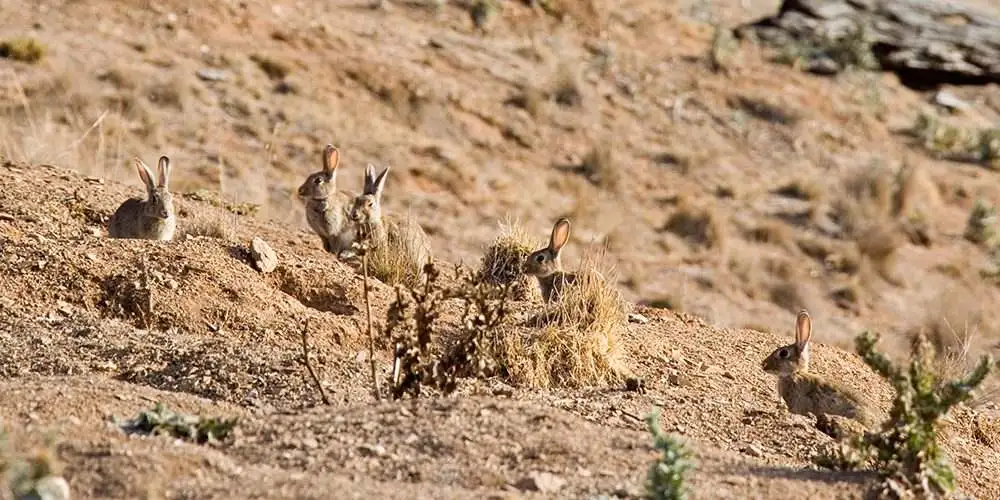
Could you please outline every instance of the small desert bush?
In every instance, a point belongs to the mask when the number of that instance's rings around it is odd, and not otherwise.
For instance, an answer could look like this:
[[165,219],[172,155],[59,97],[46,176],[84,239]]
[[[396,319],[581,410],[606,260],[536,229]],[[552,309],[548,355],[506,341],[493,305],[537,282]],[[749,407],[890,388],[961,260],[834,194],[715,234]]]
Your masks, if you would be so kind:
[[819,71],[821,61],[832,62],[833,68],[824,68],[823,72],[838,72],[848,68],[856,68],[864,70],[876,70],[881,67],[872,50],[873,40],[865,28],[859,26],[837,37],[828,36],[820,37],[814,40],[802,41],[792,41],[784,48],[775,61],[795,67]]
[[835,201],[834,208],[836,217],[843,230],[843,235],[846,239],[854,241],[860,254],[867,259],[880,276],[891,282],[895,282],[893,270],[897,250],[903,243],[899,227],[898,220],[901,192],[900,177],[881,165],[876,164],[856,170],[844,179],[840,198]]
[[[494,372],[491,356],[486,355],[489,337],[506,323],[508,316],[507,302],[510,292],[510,284],[496,285],[481,279],[479,275],[460,267],[456,268],[455,285],[449,286],[440,280],[440,274],[433,263],[428,263],[424,268],[425,279],[421,285],[408,288],[396,285],[396,297],[387,310],[386,334],[394,344],[394,359],[391,383],[393,399],[399,399],[408,394],[418,398],[425,388],[435,388],[446,394],[453,392],[462,378],[482,378]],[[433,342],[440,340],[448,326],[439,321],[443,303],[456,298],[462,305],[462,316],[453,343],[442,351]]]
[[783,196],[802,200],[811,201],[819,200],[823,197],[825,190],[823,186],[818,180],[810,179],[795,180],[776,189],[773,193]]
[[913,344],[913,355],[908,367],[897,367],[884,355],[874,349],[879,337],[865,332],[855,339],[856,351],[866,363],[893,386],[896,394],[889,417],[880,431],[851,438],[850,445],[827,460],[841,468],[854,468],[870,463],[882,478],[877,495],[881,498],[936,497],[946,495],[955,488],[955,475],[939,443],[939,422],[951,408],[972,398],[975,390],[983,383],[993,367],[994,361],[985,355],[972,372],[957,380],[945,380],[937,370],[933,346],[921,335]]
[[291,71],[291,67],[285,62],[263,54],[254,54],[250,56],[250,60],[256,64],[268,77],[274,80],[281,80],[288,76]]
[[583,103],[583,92],[578,72],[567,62],[563,62],[557,67],[554,79],[552,85],[551,95],[555,102],[561,106],[568,107],[580,107]]
[[990,169],[1000,169],[1000,129],[996,128],[979,129],[962,127],[946,123],[933,113],[921,112],[914,123],[909,132],[926,150],[938,156],[956,160],[980,163]]
[[55,456],[54,443],[48,439],[45,445],[26,458],[17,456],[10,450],[5,431],[0,427],[0,477],[3,481],[3,485],[0,489],[0,498],[8,498],[7,494],[18,500],[36,499],[69,500],[69,486],[65,479],[61,477],[61,466]]
[[37,40],[33,38],[22,37],[0,41],[0,57],[30,63],[34,63],[39,61],[44,57],[45,49],[43,45]]
[[699,206],[683,198],[678,204],[677,210],[670,216],[663,228],[685,239],[689,244],[709,248],[718,248],[724,246],[728,234],[723,217],[712,207]]
[[579,167],[579,171],[592,183],[597,186],[605,189],[614,190],[618,188],[621,183],[622,177],[622,173],[614,161],[614,154],[611,142],[607,140],[602,140],[593,147],[584,157]]
[[990,246],[995,242],[996,235],[994,226],[995,226],[997,216],[994,208],[983,200],[977,200],[970,213],[964,233],[965,239],[976,244]]
[[500,224],[500,232],[488,248],[482,258],[479,273],[482,279],[488,283],[499,286],[509,285],[512,300],[530,300],[539,296],[538,287],[534,278],[523,273],[523,265],[528,255],[541,246],[516,222],[509,220]]
[[693,463],[690,459],[691,454],[684,444],[674,437],[664,434],[659,424],[660,408],[656,408],[645,418],[647,427],[654,440],[653,446],[662,454],[650,467],[646,479],[646,497],[655,500],[682,500],[687,497],[689,490],[685,482],[688,471],[693,467]]
[[500,370],[513,384],[531,387],[578,386],[616,383],[627,372],[620,344],[623,331],[627,324],[627,305],[623,297],[613,284],[614,280],[607,279],[598,270],[599,254],[588,251],[578,272],[577,282],[566,288],[557,300],[545,304],[542,312],[524,324],[494,331],[491,341],[491,350]]
[[710,68],[715,72],[726,72],[732,64],[737,47],[737,43],[734,37],[731,29],[715,22],[713,26],[713,34],[708,54],[708,60]]
[[157,403],[151,410],[141,411],[135,417],[119,424],[128,433],[139,433],[155,435],[166,435],[176,438],[191,441],[199,444],[208,443],[213,443],[226,439],[230,434],[238,422],[238,418],[204,417],[179,413],[169,409],[162,403]]

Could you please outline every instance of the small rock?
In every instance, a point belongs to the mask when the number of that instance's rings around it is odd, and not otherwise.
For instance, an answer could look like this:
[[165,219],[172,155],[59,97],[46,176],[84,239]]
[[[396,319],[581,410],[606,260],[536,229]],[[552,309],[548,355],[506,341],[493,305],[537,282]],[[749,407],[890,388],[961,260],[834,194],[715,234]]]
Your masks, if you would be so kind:
[[741,452],[745,454],[756,458],[760,458],[764,456],[764,452],[755,444],[750,444],[740,449]]
[[224,71],[208,68],[198,70],[196,74],[201,80],[208,81],[225,81],[228,79],[228,75]]
[[678,386],[683,386],[688,384],[688,378],[680,373],[673,373],[668,376],[668,381],[671,385]]
[[833,75],[839,73],[842,69],[841,65],[831,58],[827,57],[819,57],[819,58],[812,60],[807,63],[807,71],[815,74],[824,75]]
[[546,493],[554,493],[560,490],[566,483],[565,479],[547,472],[532,472],[527,476],[518,481],[514,486],[521,491],[536,491]]
[[277,265],[277,257],[275,253],[265,241],[259,238],[253,238],[250,248],[250,251],[253,264],[256,269],[264,273],[268,273],[274,270]]
[[59,476],[46,476],[37,482],[33,491],[21,498],[29,499],[46,500],[70,500],[70,490],[67,481],[63,478]]
[[384,446],[376,444],[377,445],[361,445],[358,449],[363,453],[369,456],[380,457],[385,456],[387,452]]
[[961,111],[969,109],[970,105],[956,96],[952,93],[946,90],[940,90],[933,96],[934,103],[950,110]]
[[628,318],[629,323],[646,324],[649,322],[649,319],[643,315],[638,313],[629,313]]
[[306,449],[314,449],[319,447],[319,443],[317,439],[310,437],[302,439],[302,446]]

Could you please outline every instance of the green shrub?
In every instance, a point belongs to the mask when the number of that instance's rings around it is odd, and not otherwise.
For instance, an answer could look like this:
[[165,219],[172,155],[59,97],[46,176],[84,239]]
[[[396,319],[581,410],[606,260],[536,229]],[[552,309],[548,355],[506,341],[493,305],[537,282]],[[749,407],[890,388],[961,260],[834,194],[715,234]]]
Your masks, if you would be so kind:
[[934,349],[923,335],[915,340],[913,356],[907,369],[894,366],[887,357],[874,349],[879,337],[865,332],[856,338],[856,350],[865,362],[875,371],[891,383],[896,393],[890,416],[879,432],[857,437],[851,441],[852,450],[846,450],[830,461],[844,468],[853,468],[869,462],[882,478],[878,493],[879,498],[936,497],[951,492],[955,486],[955,475],[939,443],[937,429],[939,421],[952,407],[971,398],[975,389],[984,382],[995,362],[988,356],[984,356],[974,370],[963,379],[951,381],[944,380],[935,369]]
[[32,38],[23,37],[21,38],[14,38],[0,42],[0,57],[6,58],[29,63],[34,63],[39,61],[44,57],[45,49],[43,45],[37,40]]
[[685,474],[694,466],[690,459],[691,453],[677,438],[663,434],[659,424],[660,408],[655,408],[646,418],[647,426],[654,439],[654,447],[662,453],[661,457],[651,466],[647,474],[646,487],[646,494],[647,498],[658,500],[682,500],[688,497],[688,489],[685,483]]

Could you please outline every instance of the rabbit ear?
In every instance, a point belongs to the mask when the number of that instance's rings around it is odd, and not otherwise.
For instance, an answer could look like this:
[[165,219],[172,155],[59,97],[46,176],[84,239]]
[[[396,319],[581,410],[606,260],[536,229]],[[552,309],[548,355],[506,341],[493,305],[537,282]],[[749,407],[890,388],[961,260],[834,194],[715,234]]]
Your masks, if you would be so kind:
[[339,150],[331,144],[327,144],[324,149],[323,156],[323,171],[330,175],[334,174],[339,165],[340,155]]
[[367,164],[365,171],[364,178],[364,189],[363,187],[364,194],[375,194],[375,167],[371,164]]
[[560,218],[554,225],[551,234],[549,248],[555,252],[558,253],[561,249],[568,241],[570,233],[570,221],[566,218]]
[[808,312],[803,309],[798,314],[796,324],[796,345],[799,349],[801,351],[806,348],[811,337],[811,318]]
[[167,188],[168,187],[168,183],[170,171],[170,159],[165,155],[160,157],[158,164],[158,184],[160,187]]
[[373,186],[375,195],[377,199],[381,199],[381,198],[389,171],[390,167],[387,166],[378,176],[373,182]]
[[148,191],[152,192],[155,187],[153,180],[153,173],[149,168],[140,158],[136,157],[134,160],[135,166],[139,176],[146,186]]

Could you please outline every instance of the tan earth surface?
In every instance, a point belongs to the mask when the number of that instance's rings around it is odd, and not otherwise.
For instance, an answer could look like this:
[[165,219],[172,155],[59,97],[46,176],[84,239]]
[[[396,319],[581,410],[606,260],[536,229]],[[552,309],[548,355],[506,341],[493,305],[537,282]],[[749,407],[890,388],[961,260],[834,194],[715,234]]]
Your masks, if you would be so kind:
[[[655,406],[663,407],[663,429],[688,441],[697,463],[689,478],[696,498],[862,498],[873,476],[820,469],[810,459],[831,438],[815,429],[811,418],[789,414],[760,362],[790,337],[796,310],[807,306],[816,325],[813,370],[888,403],[892,390],[850,351],[854,336],[867,327],[883,333],[882,348],[899,358],[921,328],[951,350],[943,355],[951,367],[968,366],[1000,341],[999,287],[980,273],[991,266],[990,252],[962,237],[975,200],[1000,203],[1000,174],[981,165],[937,159],[905,133],[934,94],[906,89],[892,74],[851,72],[827,79],[772,62],[774,52],[745,41],[734,47],[728,71],[715,73],[708,62],[714,19],[729,26],[771,14],[778,2],[560,1],[566,21],[510,0],[480,33],[461,3],[336,1],[0,1],[0,40],[29,35],[45,44],[45,57],[32,64],[0,58],[0,419],[13,449],[21,453],[51,437],[75,498],[580,498],[641,496],[647,467],[657,457],[642,419]],[[492,380],[464,383],[456,395],[378,402],[370,391],[361,278],[353,268],[324,253],[293,193],[329,142],[342,149],[341,185],[357,191],[366,163],[393,166],[385,196],[388,210],[409,213],[427,230],[439,261],[475,265],[505,219],[516,220],[541,242],[558,216],[570,216],[574,230],[563,262],[574,269],[588,246],[604,245],[619,288],[649,323],[629,323],[620,343],[628,366],[647,385],[644,394],[613,386],[535,389]],[[942,437],[962,491],[978,498],[1000,498],[1000,447],[995,390],[991,388],[949,416]],[[173,159],[179,236],[169,243],[109,239],[104,225],[119,203],[143,189],[129,161],[136,154],[152,165],[161,153]],[[234,437],[216,446],[125,434],[111,419],[131,417],[159,401],[185,413],[240,417]],[[973,106],[946,119],[961,126],[994,127],[1000,117],[1000,85],[946,89]],[[300,334],[308,319],[314,362],[333,404],[323,406],[301,362]],[[277,252],[279,268],[265,275],[251,268],[244,250],[254,236],[265,239]],[[877,185],[896,189],[892,211],[850,189],[875,171]],[[393,289],[375,282],[371,302],[378,327],[383,327]],[[561,484],[549,491],[526,492],[522,480],[547,471]],[[383,380],[392,366],[382,340],[376,356]],[[236,215],[227,206],[258,205],[254,215]]]

